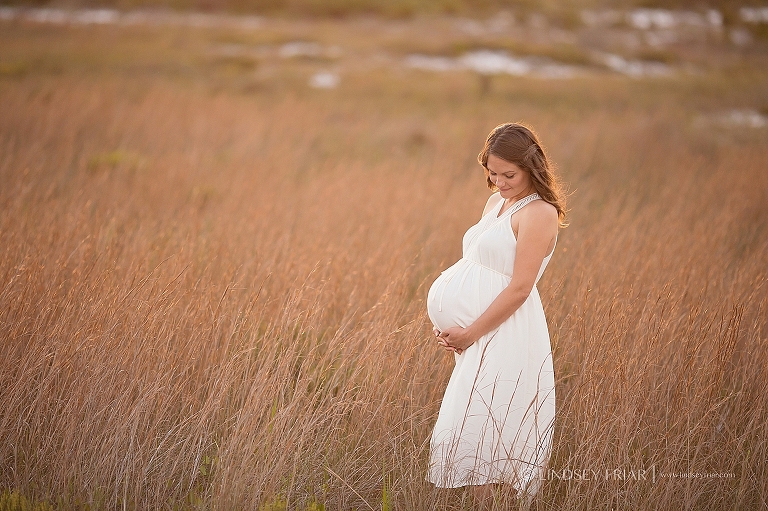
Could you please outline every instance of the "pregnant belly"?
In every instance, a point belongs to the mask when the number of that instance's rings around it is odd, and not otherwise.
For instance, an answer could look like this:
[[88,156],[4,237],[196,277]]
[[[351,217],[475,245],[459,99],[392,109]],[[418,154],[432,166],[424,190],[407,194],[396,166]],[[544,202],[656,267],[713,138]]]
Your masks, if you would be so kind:
[[427,309],[428,315],[434,326],[441,330],[454,326],[467,327],[481,315],[504,288],[509,284],[510,278],[470,260],[462,258],[455,264],[442,273],[434,282],[428,291],[427,302]]

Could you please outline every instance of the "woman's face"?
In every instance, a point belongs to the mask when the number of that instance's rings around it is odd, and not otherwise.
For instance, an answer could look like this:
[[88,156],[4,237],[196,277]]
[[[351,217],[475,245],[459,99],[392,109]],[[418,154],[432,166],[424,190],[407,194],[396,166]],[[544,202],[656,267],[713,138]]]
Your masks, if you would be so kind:
[[523,197],[528,194],[532,184],[530,174],[516,165],[490,153],[488,157],[487,166],[490,180],[495,184],[503,198],[508,199],[518,199]]

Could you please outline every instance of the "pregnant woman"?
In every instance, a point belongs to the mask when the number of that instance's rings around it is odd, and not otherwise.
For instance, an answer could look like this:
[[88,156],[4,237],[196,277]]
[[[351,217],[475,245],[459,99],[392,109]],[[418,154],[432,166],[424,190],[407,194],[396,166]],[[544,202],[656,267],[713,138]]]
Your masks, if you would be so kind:
[[529,503],[541,485],[551,446],[555,408],[554,375],[550,341],[543,308],[536,285],[553,253],[559,228],[564,226],[565,202],[561,189],[536,134],[524,125],[509,123],[498,126],[490,133],[478,159],[484,169],[488,187],[495,192],[489,198],[480,221],[466,232],[463,238],[463,257],[440,275],[428,291],[427,308],[439,346],[455,354],[455,365],[444,395],[430,443],[430,463],[427,479],[438,487],[472,486],[476,497],[486,503],[492,498],[494,488],[510,489]]

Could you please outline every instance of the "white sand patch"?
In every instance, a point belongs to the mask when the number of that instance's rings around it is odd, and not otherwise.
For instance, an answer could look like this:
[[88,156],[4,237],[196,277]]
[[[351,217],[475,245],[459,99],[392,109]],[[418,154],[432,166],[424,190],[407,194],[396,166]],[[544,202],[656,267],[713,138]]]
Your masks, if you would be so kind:
[[334,89],[340,84],[340,78],[338,74],[331,72],[318,72],[311,76],[309,83],[309,87],[320,89]]
[[196,13],[178,13],[155,10],[141,10],[125,12],[106,8],[88,9],[28,8],[2,7],[0,11],[0,20],[10,21],[17,20],[36,23],[53,24],[91,25],[95,24],[106,25],[117,25],[182,26],[210,28],[235,28],[247,30],[252,30],[260,28],[263,22],[262,18],[257,16]]
[[635,60],[629,60],[614,54],[599,54],[599,57],[606,66],[616,72],[632,77],[637,78],[649,76],[666,76],[672,74],[672,69],[665,64],[658,62],[651,62]]
[[768,6],[766,7],[743,7],[739,9],[739,15],[742,20],[749,23],[768,23]]
[[435,72],[442,72],[467,70],[486,75],[500,75],[525,76],[529,75],[549,79],[561,79],[570,78],[581,72],[577,67],[554,62],[550,60],[537,57],[514,57],[503,51],[487,50],[476,50],[464,54],[457,58],[442,56],[433,56],[418,54],[414,54],[407,56],[404,62],[407,67]]
[[668,30],[682,27],[719,28],[723,26],[723,16],[721,12],[715,9],[710,9],[700,12],[685,10],[639,8],[624,12],[619,10],[612,9],[598,10],[585,10],[581,12],[581,19],[586,26],[601,27],[618,25],[623,21],[633,28],[641,30]]
[[316,42],[297,41],[294,41],[283,44],[278,51],[278,55],[283,58],[309,57],[312,58],[330,58],[334,59],[341,56],[343,52],[339,46],[324,46]]
[[715,116],[714,119],[721,124],[728,126],[738,127],[759,128],[764,128],[768,127],[768,115],[764,115],[757,111],[748,109],[734,109]]

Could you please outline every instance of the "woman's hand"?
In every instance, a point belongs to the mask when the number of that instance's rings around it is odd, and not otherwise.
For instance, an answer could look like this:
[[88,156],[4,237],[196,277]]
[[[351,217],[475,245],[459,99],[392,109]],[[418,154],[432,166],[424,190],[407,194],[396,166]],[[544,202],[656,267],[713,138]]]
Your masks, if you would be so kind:
[[437,340],[438,345],[442,347],[447,351],[453,352],[459,354],[464,350],[455,348],[447,344],[446,340],[441,337],[441,332],[438,328],[433,326],[433,332]]
[[470,332],[467,329],[457,326],[446,329],[442,332],[435,328],[434,332],[438,339],[438,344],[447,350],[460,354],[477,340],[472,337]]

